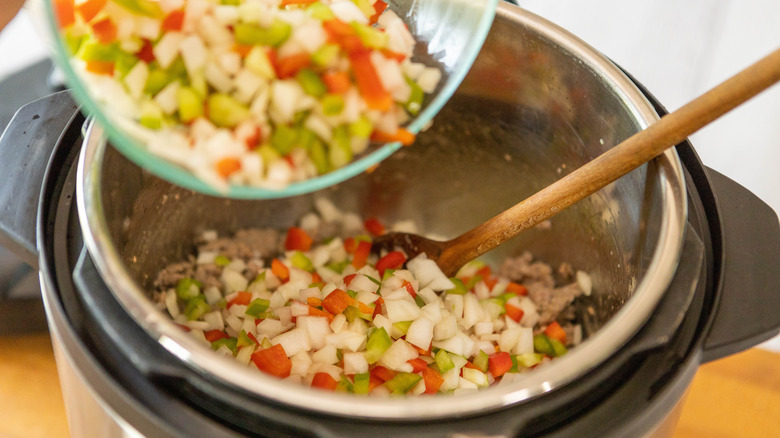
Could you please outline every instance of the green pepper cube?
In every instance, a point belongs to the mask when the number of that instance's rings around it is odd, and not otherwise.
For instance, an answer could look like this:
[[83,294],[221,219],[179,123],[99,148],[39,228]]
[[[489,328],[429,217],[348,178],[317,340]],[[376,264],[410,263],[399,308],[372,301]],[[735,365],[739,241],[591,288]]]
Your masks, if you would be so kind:
[[312,62],[317,66],[321,67],[325,67],[331,64],[338,56],[340,52],[340,47],[335,44],[324,44],[312,53]]
[[456,367],[451,358],[449,353],[445,349],[440,349],[435,353],[434,358],[435,362],[440,373],[444,373]]
[[201,292],[202,284],[201,282],[192,278],[182,278],[177,282],[176,289],[177,296],[182,300],[187,301],[198,296]]
[[465,295],[468,291],[462,280],[456,277],[453,277],[449,279],[455,284],[455,288],[446,291],[447,294],[458,295]]
[[531,367],[539,363],[544,359],[544,355],[539,353],[526,353],[524,354],[518,355],[514,358],[513,362],[520,366],[527,368]]
[[411,326],[412,321],[402,321],[394,323],[393,324],[393,328],[403,335],[406,335],[410,326]]
[[418,114],[422,106],[423,101],[424,97],[424,93],[421,87],[414,81],[406,77],[405,79],[411,90],[410,96],[404,105],[406,110],[409,114],[414,115]]
[[353,391],[356,394],[368,394],[370,387],[370,373],[366,372],[366,373],[355,374],[354,378]]
[[366,344],[366,349],[365,356],[366,360],[370,365],[376,362],[392,344],[392,340],[384,328],[380,328],[375,330],[370,334]]
[[352,154],[351,143],[348,131],[348,127],[345,125],[340,125],[333,130],[333,137],[330,144],[329,153],[329,159],[334,168],[341,168],[352,160]]
[[330,165],[328,161],[325,145],[317,138],[312,144],[309,150],[309,155],[316,169],[318,174],[322,175],[330,171]]
[[256,345],[256,342],[250,338],[246,331],[242,329],[239,334],[237,340],[237,347],[253,346]]
[[245,310],[245,314],[251,316],[255,318],[261,318],[262,314],[267,311],[270,305],[269,300],[260,298],[255,298],[257,299],[252,300]]
[[202,116],[203,116],[203,101],[199,94],[192,88],[183,86],[178,88],[177,95],[179,118],[185,123],[190,122]]
[[362,116],[356,120],[349,125],[349,132],[350,136],[363,139],[368,139],[373,131],[373,124],[366,116]]
[[238,339],[231,337],[229,338],[222,338],[215,341],[211,343],[211,348],[214,350],[218,350],[220,347],[225,346],[235,355],[237,351],[237,343]]
[[556,357],[561,356],[567,353],[567,349],[561,342],[556,339],[551,338],[542,333],[541,333],[534,336],[533,343],[535,351],[551,357]]
[[279,19],[274,19],[270,25],[266,28],[260,26],[255,24],[240,22],[234,25],[234,36],[237,43],[244,45],[260,45],[278,47],[288,39],[292,32],[292,26],[288,23]]
[[385,383],[385,386],[394,394],[405,394],[413,388],[422,378],[420,374],[405,372],[401,372]]
[[208,96],[208,117],[213,123],[219,127],[228,128],[233,128],[243,121],[249,118],[249,109],[244,105],[229,95],[221,93],[216,93]]
[[477,368],[484,373],[487,372],[488,368],[489,357],[488,354],[481,350],[480,350],[474,358],[473,363]]
[[199,296],[192,298],[188,301],[184,312],[187,319],[191,321],[196,320],[200,318],[207,313],[211,311],[211,308],[205,300],[205,298],[200,294]]
[[292,149],[297,142],[298,134],[297,130],[285,124],[276,125],[270,139],[270,144],[280,155],[287,155]]
[[299,251],[295,251],[290,258],[290,260],[293,266],[308,272],[314,272],[314,267],[311,261],[303,252]]
[[304,68],[299,71],[295,76],[295,78],[305,93],[318,98],[324,96],[327,92],[327,87],[317,73],[310,69]]
[[337,115],[341,113],[344,107],[344,101],[343,97],[337,94],[325,94],[322,98],[320,102],[322,107],[323,114],[327,116],[333,116]]
[[386,33],[366,24],[363,24],[353,20],[350,24],[358,37],[366,47],[374,49],[381,49],[387,47],[389,41],[389,37]]

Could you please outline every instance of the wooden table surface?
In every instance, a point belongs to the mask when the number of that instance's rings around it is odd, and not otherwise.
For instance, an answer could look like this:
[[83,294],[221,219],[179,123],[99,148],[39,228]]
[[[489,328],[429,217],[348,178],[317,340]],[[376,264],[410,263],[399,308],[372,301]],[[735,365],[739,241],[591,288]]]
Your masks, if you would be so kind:
[[[780,354],[755,348],[726,358],[703,365],[697,373],[690,389],[674,438],[709,438],[780,437]],[[51,438],[68,437],[66,418],[50,341],[47,334],[22,336],[0,336],[0,434],[1,438]]]

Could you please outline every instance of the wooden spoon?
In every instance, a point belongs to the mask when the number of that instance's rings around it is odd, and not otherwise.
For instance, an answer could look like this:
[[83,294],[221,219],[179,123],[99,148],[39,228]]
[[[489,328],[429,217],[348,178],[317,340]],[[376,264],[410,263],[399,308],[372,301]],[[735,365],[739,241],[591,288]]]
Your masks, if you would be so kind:
[[375,238],[373,250],[402,248],[410,258],[424,252],[428,258],[433,259],[447,276],[453,276],[466,263],[476,258],[529,228],[553,216],[565,208],[603,188],[617,179],[661,154],[668,148],[680,143],[688,136],[780,80],[780,48],[674,112],[668,114],[644,130],[637,133],[566,176],[484,223],[453,239],[444,242],[431,240],[414,234],[391,232]]

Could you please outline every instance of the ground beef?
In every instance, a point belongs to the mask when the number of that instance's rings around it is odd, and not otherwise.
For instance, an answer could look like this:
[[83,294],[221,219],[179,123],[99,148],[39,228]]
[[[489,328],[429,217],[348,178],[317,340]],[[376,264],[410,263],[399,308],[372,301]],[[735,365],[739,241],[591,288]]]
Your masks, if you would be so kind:
[[[573,320],[573,312],[569,308],[576,297],[582,295],[582,291],[576,282],[559,287],[556,287],[553,268],[545,263],[533,260],[531,253],[525,252],[519,256],[507,259],[503,262],[498,272],[499,276],[505,277],[513,281],[522,283],[529,289],[529,296],[537,306],[537,310],[540,316],[539,324],[545,325],[557,320]],[[573,270],[569,264],[562,264],[557,273],[564,278],[571,278]],[[570,314],[560,315],[568,309]]]
[[186,278],[193,278],[196,264],[193,259],[189,261],[179,262],[169,265],[159,272],[154,282],[154,287],[158,290],[165,290],[176,286],[179,280]]
[[213,252],[226,257],[232,260],[239,258],[244,260],[251,259],[261,259],[270,257],[279,252],[281,248],[281,235],[279,231],[271,229],[245,229],[237,231],[234,237],[224,237],[205,242],[198,247],[198,252]]

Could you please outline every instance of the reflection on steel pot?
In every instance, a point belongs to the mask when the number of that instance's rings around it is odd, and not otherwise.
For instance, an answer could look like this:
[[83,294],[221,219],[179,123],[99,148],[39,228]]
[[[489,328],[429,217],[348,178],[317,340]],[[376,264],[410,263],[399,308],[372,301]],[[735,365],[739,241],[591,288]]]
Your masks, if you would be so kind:
[[[699,363],[753,345],[779,331],[780,314],[770,293],[779,275],[761,267],[780,256],[780,232],[774,212],[741,188],[701,166],[690,145],[683,144],[552,219],[551,228],[530,230],[493,252],[494,261],[526,249],[555,265],[567,260],[593,277],[593,294],[579,304],[587,339],[570,353],[512,383],[471,394],[420,399],[368,399],[316,391],[274,379],[219,356],[190,338],[151,302],[146,293],[158,269],[191,253],[193,237],[207,228],[227,233],[243,227],[286,227],[312,207],[314,196],[255,202],[205,197],[176,187],[141,171],[106,144],[99,126],[91,124],[86,132],[77,173],[70,168],[79,142],[63,141],[55,148],[43,186],[36,237],[47,308],[74,435],[127,431],[157,436],[228,435],[350,436],[370,433],[397,436],[454,436],[460,433],[507,436],[639,436],[664,433]],[[617,68],[567,32],[510,4],[502,4],[480,56],[461,88],[415,145],[401,150],[373,171],[320,193],[345,210],[390,221],[412,219],[426,232],[454,236],[533,193],[655,120],[659,109]],[[96,409],[81,409],[87,398]],[[742,202],[743,211],[728,203]]]

